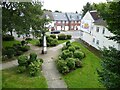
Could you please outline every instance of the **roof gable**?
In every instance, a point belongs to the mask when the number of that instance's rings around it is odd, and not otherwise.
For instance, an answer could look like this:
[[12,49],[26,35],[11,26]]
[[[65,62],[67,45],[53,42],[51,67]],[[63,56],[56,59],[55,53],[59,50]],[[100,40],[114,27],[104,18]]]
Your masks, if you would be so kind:
[[90,11],[90,13],[93,19],[96,20],[100,19],[100,17],[95,9],[94,11]]

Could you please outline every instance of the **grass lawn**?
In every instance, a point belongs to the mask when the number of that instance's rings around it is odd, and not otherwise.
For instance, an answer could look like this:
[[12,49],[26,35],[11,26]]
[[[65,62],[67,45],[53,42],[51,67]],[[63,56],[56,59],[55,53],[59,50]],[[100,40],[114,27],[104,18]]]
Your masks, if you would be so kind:
[[70,40],[58,40],[58,44],[61,44],[68,41]]
[[30,44],[35,45],[36,45],[37,42],[39,42],[39,39],[31,39],[33,40],[29,41]]
[[79,43],[77,42],[73,42],[72,44],[74,45],[78,45],[86,55],[86,57],[84,58],[82,62],[83,62],[83,67],[73,71],[72,72],[67,74],[68,75],[63,75],[63,78],[66,83],[69,89],[70,88],[104,88],[103,86],[98,80],[99,77],[98,76],[96,69],[100,69],[101,68],[100,63],[100,58],[99,58],[95,55],[92,53],[87,49]]
[[20,41],[15,40],[13,41],[3,41],[2,44],[3,48],[8,47],[12,47],[14,43],[15,44],[20,43]]
[[16,73],[16,67],[14,67],[12,68],[3,70],[2,73],[2,87],[5,88],[47,88],[48,87],[47,84],[46,80],[40,72],[40,76],[35,77],[31,77],[26,73],[20,74]]

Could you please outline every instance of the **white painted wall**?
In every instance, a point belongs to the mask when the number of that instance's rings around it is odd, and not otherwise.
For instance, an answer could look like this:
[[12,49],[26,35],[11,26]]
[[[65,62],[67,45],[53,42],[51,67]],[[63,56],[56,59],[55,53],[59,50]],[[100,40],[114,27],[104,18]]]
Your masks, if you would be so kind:
[[[108,30],[106,27],[99,25],[94,25],[93,21],[94,23],[94,21],[89,12],[88,11],[82,19],[83,20],[91,20],[92,21],[91,26],[92,24],[90,32],[92,33],[88,33],[84,31],[80,33],[84,35],[82,36],[80,36],[82,40],[83,40],[89,44],[97,49],[103,48],[104,47],[109,48],[107,47],[111,46],[119,50],[120,50],[120,44],[119,44],[112,40],[107,40],[109,39],[104,36],[114,36],[114,34],[113,34],[109,31]],[[96,31],[96,28],[99,27],[99,32]],[[103,28],[105,28],[105,32],[103,35],[102,31],[103,33]],[[97,40],[99,40],[99,44],[96,44]],[[95,42],[93,42],[93,38],[95,38]]]

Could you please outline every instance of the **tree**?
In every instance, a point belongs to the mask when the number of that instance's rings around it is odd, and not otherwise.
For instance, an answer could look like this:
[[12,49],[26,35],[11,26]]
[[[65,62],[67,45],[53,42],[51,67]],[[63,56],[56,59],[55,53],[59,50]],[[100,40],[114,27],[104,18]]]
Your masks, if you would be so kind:
[[[102,70],[100,71],[98,71],[99,77],[100,75],[100,80],[104,85],[106,87],[109,89],[114,88],[119,88],[120,86],[120,50],[116,50],[115,48],[111,47],[108,48],[110,49],[104,48],[102,52],[102,58],[103,56],[101,64],[102,66]],[[120,11],[119,13],[120,5],[120,1],[118,2],[111,2],[109,3],[109,7],[106,14],[108,16],[104,16],[103,14],[102,18],[103,16],[106,21],[108,26],[108,30],[114,34],[116,36],[110,37],[109,38],[118,42],[119,44],[120,42],[120,24],[119,26],[120,20]]]
[[82,12],[83,10],[82,17],[86,14],[87,11],[93,10],[91,5],[88,1],[85,6],[83,6]]

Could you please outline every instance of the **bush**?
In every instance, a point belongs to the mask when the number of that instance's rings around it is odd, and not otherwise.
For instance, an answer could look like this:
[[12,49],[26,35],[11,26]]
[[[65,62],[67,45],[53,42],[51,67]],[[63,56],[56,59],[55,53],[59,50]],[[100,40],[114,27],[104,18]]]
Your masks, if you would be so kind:
[[74,46],[76,50],[80,49],[80,47],[76,45],[77,46]]
[[14,39],[14,37],[8,34],[7,35],[3,35],[2,38],[3,41],[13,41]]
[[67,40],[68,39],[71,39],[72,36],[70,35],[66,35]]
[[52,37],[50,38],[56,39],[56,35],[53,34],[49,36]]
[[31,39],[33,38],[27,38],[24,40],[29,41],[33,40]]
[[15,56],[18,56],[23,54],[23,51],[19,51],[19,50],[15,52]]
[[25,66],[18,66],[17,71],[18,73],[22,73],[25,72],[26,68]]
[[62,60],[58,60],[57,65],[58,71],[64,74],[65,73],[69,72],[69,69],[66,64],[67,64],[66,61]]
[[65,50],[69,49],[68,48],[68,47],[64,45],[62,48],[62,51]]
[[37,59],[42,63],[43,63],[43,59],[41,58]]
[[50,41],[50,46],[54,46],[58,45],[58,40],[56,39],[52,39],[51,43]]
[[42,63],[38,60],[35,61],[30,63],[32,64],[29,65],[29,74],[32,76],[37,76],[39,74]]
[[42,46],[40,42],[38,40],[35,45],[38,46]]
[[37,54],[35,53],[30,53],[30,56],[29,61],[32,62],[36,60],[37,58]]
[[75,59],[75,67],[79,68],[82,67],[82,63],[79,59]]
[[22,46],[20,50],[24,52],[28,51],[29,49],[30,51],[30,46],[26,45],[24,46]]
[[27,43],[23,40],[21,42],[22,47],[23,46]]
[[75,59],[73,58],[67,58],[66,61],[67,61],[67,65],[71,71],[72,70],[75,69]]
[[13,47],[6,47],[4,52],[5,56],[6,54],[8,58],[12,58],[14,56],[15,52]]
[[68,50],[74,52],[75,50],[76,49],[72,46],[71,46],[67,49],[70,49]]
[[66,35],[64,34],[59,34],[58,36],[58,40],[66,40]]
[[71,42],[69,41],[67,41],[66,44],[67,47],[71,46]]
[[27,65],[28,57],[24,55],[22,55],[18,57],[18,62],[19,66],[26,66],[27,68],[28,63]]
[[68,50],[64,50],[62,53],[61,57],[65,60],[67,58],[69,58],[73,56],[73,53]]
[[74,57],[80,59],[80,60],[85,57],[85,55],[82,51],[78,51],[78,50],[74,52]]

